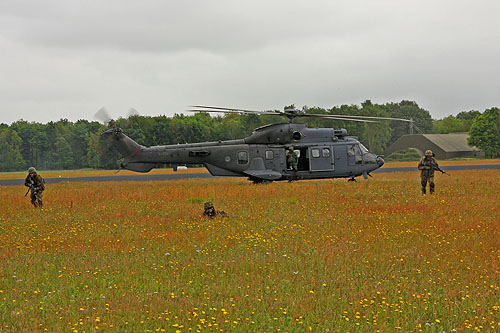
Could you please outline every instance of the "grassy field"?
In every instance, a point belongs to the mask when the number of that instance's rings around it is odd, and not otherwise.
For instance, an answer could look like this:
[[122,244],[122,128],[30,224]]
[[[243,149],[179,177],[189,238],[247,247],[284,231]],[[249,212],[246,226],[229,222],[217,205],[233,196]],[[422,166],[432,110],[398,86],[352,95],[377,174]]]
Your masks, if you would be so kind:
[[[0,197],[0,331],[181,331],[297,332],[308,331],[324,332],[427,331],[500,331],[500,181],[498,171],[455,171],[451,177],[436,175],[436,195],[420,195],[418,173],[386,173],[354,183],[339,180],[282,182],[256,186],[243,179],[193,179],[178,181],[144,182],[62,183],[47,185],[44,210],[32,209],[23,186],[2,186]],[[207,199],[229,214],[227,218],[205,219],[200,214]]]
[[[117,170],[82,169],[80,170],[39,170],[39,173],[45,178],[70,177],[87,177],[110,176],[134,175],[141,174],[136,172],[127,170],[120,170],[118,173]],[[153,169],[147,174],[165,174],[198,173],[208,173],[207,168],[190,168],[183,170],[174,171],[170,168],[163,168],[161,169]],[[27,174],[26,170],[21,172],[4,172],[0,173],[0,179],[24,178]]]
[[[83,177],[106,176],[136,175],[141,173],[126,170],[122,170],[118,173],[114,170],[81,169],[83,170],[39,170],[39,173],[45,178],[70,177]],[[443,166],[448,165],[466,165],[489,164],[500,164],[500,159],[488,159],[484,160],[472,159],[467,160],[457,160],[439,161],[439,164]],[[189,168],[185,170],[174,171],[170,168],[154,169],[147,174],[171,174],[194,173],[209,173],[206,168]],[[23,178],[27,175],[26,171],[20,172],[0,172],[0,179],[4,179]],[[391,162],[385,163],[383,167],[400,167],[415,166],[419,163],[414,161],[415,162]]]

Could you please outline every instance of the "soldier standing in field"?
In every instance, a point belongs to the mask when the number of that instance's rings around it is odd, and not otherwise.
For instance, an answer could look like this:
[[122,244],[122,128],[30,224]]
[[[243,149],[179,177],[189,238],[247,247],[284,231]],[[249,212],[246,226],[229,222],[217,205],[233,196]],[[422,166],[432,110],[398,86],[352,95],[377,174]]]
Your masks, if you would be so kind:
[[430,150],[426,150],[424,158],[422,157],[418,165],[418,169],[421,170],[421,183],[422,189],[421,187],[422,194],[426,194],[426,187],[428,181],[429,183],[429,188],[430,194],[433,194],[435,189],[434,178],[434,171],[438,168],[438,164],[434,157],[434,153]]
[[38,207],[43,208],[43,192],[45,188],[44,184],[45,182],[42,177],[38,174],[36,169],[33,167],[28,168],[28,174],[25,180],[25,186],[30,188],[26,194],[31,190],[31,196],[30,194],[31,202],[34,207]]
[[289,169],[291,169],[293,172],[294,173],[292,177],[293,178],[288,181],[292,181],[292,179],[296,178],[297,169],[298,161],[298,157],[292,146],[291,147],[290,145],[289,150],[286,155],[286,159]]

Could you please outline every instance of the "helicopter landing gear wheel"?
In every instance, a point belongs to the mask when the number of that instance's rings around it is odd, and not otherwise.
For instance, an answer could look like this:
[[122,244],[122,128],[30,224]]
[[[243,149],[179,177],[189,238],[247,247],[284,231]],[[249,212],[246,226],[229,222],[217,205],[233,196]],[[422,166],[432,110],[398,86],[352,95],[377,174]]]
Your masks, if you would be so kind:
[[252,184],[268,184],[272,183],[272,180],[267,180],[256,178],[251,178],[253,179],[249,179],[254,183]]
[[348,179],[348,182],[356,182],[357,180],[353,177],[355,176],[351,177],[352,178]]

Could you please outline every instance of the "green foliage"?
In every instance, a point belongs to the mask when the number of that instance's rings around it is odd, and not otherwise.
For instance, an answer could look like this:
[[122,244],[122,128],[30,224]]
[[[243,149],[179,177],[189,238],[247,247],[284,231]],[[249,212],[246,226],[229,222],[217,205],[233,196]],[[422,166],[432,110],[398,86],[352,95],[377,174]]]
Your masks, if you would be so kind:
[[193,197],[188,198],[188,202],[196,204],[202,203],[206,201],[208,201],[202,197],[198,196],[195,196]]
[[18,134],[14,130],[4,127],[0,127],[0,171],[11,171],[18,170],[23,167],[25,163],[21,154],[21,147],[22,141]]
[[440,134],[444,134],[460,132],[468,132],[475,118],[482,114],[478,111],[463,111],[458,113],[456,117],[452,116],[449,116],[440,120],[433,121],[434,132]]
[[117,150],[113,148],[113,146],[109,143],[110,138],[104,138],[100,135],[106,128],[101,128],[98,132],[94,133],[89,136],[89,146],[87,154],[87,158],[89,167],[93,168],[110,169],[117,169],[119,164],[118,161],[121,157]]
[[[432,117],[428,111],[420,108],[416,102],[412,101],[402,101],[399,103],[390,103],[383,105],[384,108],[392,118],[412,119],[416,128],[414,133],[433,133]],[[409,123],[398,121],[391,121],[390,127],[392,131],[390,141],[389,139],[388,145],[393,143],[403,135],[409,134]]]
[[64,137],[60,136],[56,138],[54,145],[53,158],[53,165],[55,169],[67,169],[71,168],[74,164],[73,156],[72,152],[71,147],[68,142]]
[[463,111],[457,114],[456,118],[459,119],[468,121],[472,121],[478,116],[481,114],[479,111],[472,110],[470,111]]
[[433,122],[434,132],[440,134],[444,134],[460,132],[467,132],[470,126],[467,125],[467,121],[462,119],[456,118],[452,116],[445,117],[441,120],[437,120]]
[[[32,166],[42,169],[62,169],[97,168],[116,169],[121,155],[105,140],[99,135],[108,128],[94,121],[80,120],[74,123],[62,118],[60,121],[43,124],[20,120],[10,125],[0,124],[0,130],[10,129],[20,138],[20,142],[14,138],[14,134],[7,140],[2,140],[3,152],[10,151],[13,155],[9,159],[8,168],[19,170]],[[160,116],[155,117],[137,116],[119,119],[113,122],[125,131],[130,137],[141,145],[148,146],[239,139],[250,135],[254,129],[270,123],[282,123],[288,121],[283,117],[233,114],[212,116],[206,113],[197,113],[193,115],[176,114],[172,117]],[[494,128],[483,134],[480,129],[486,120],[476,120],[483,116],[477,111],[460,112],[455,118],[451,116],[433,123],[429,112],[419,107],[417,103],[412,101],[402,101],[398,103],[374,104],[368,99],[360,105],[342,105],[328,109],[304,106],[302,110],[307,113],[338,115],[355,115],[376,116],[413,119],[415,125],[422,133],[447,133],[459,131],[467,131],[473,122],[477,122],[475,130],[482,139],[473,138],[474,143],[479,140],[477,147],[488,146],[489,156],[494,156],[498,150],[492,142],[496,134],[484,138],[489,132],[496,133]],[[357,136],[364,145],[373,152],[380,154],[391,144],[401,136],[409,133],[409,124],[405,122],[382,120],[375,123],[354,122],[331,119],[307,118],[297,118],[295,122],[306,123],[310,128],[319,127],[345,128],[350,135]],[[18,152],[21,158],[16,157]],[[292,104],[288,108],[296,106]]]
[[468,144],[477,147],[485,152],[486,157],[492,157],[490,158],[500,157],[500,109],[496,108],[492,108],[487,110],[482,114],[476,117],[473,122],[469,132]]
[[[359,137],[362,142],[372,151],[377,154],[382,154],[385,149],[386,149],[388,141],[390,140],[391,134],[390,121],[380,121],[376,123],[363,123],[363,130]],[[362,104],[361,115],[384,117],[389,117],[389,113],[384,110],[382,106],[378,105],[373,105],[370,100]]]

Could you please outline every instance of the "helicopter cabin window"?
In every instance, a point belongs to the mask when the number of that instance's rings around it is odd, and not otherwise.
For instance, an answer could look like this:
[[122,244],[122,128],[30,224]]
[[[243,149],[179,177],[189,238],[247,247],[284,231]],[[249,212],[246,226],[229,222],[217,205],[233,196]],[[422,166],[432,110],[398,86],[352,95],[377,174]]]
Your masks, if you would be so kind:
[[311,150],[311,154],[313,158],[319,158],[320,156],[320,150],[318,148],[314,148]]
[[265,158],[268,160],[272,160],[274,157],[274,152],[271,150],[267,150],[265,153]]
[[239,152],[238,153],[238,164],[247,164],[248,162],[248,153],[245,151],[241,151]]
[[324,158],[325,157],[330,157],[330,149],[328,148],[323,148],[322,153]]

